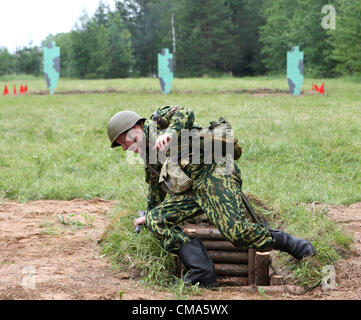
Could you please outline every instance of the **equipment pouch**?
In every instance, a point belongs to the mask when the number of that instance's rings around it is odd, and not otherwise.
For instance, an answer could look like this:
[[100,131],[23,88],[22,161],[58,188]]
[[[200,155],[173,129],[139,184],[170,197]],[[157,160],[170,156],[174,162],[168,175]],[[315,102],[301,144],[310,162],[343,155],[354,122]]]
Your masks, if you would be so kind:
[[192,179],[188,177],[186,173],[182,169],[178,162],[171,159],[172,158],[167,158],[162,167],[159,178],[159,183],[165,183],[168,189],[173,193],[182,193],[188,190],[192,187]]
[[235,160],[240,158],[242,154],[242,150],[240,144],[239,146],[238,141],[235,137],[234,139],[233,130],[230,123],[224,118],[220,117],[218,121],[211,121],[209,125],[203,128],[199,133],[200,137],[204,139],[203,147],[208,139],[213,145],[213,149],[216,144],[220,144],[223,157],[230,152]]

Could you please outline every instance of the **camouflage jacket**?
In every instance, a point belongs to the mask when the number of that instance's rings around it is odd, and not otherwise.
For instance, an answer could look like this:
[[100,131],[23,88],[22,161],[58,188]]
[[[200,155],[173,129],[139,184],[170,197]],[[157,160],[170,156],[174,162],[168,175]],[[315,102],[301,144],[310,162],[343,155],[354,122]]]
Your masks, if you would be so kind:
[[[156,112],[163,120],[162,124],[153,120],[154,114],[150,118],[145,121],[143,130],[146,136],[147,142],[151,141],[155,142],[156,138],[161,135],[167,133],[174,136],[177,135],[179,150],[180,153],[180,133],[182,129],[186,129],[190,130],[195,129],[199,130],[203,128],[194,122],[194,112],[188,108],[179,106],[175,107],[167,106],[157,108]],[[145,164],[145,179],[149,186],[147,202],[147,212],[163,201],[167,195],[165,191],[161,188],[161,184],[158,182],[159,178],[156,173]],[[190,163],[184,167],[184,171],[193,181],[193,189],[197,188],[205,175],[209,166],[210,165],[204,165],[202,161],[198,164],[194,164]],[[150,164],[157,172],[161,172],[162,163],[158,160],[156,164]],[[151,143],[148,148],[152,148]],[[189,142],[190,148],[191,146],[191,142]]]

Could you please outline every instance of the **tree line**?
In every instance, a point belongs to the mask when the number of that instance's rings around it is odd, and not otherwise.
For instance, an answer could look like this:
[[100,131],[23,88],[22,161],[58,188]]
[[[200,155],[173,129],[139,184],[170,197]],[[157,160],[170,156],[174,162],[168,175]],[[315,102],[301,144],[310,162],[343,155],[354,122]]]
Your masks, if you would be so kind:
[[[61,49],[61,76],[86,79],[107,78],[142,77],[157,75],[157,54],[164,48],[169,48],[174,56],[175,77],[189,77],[231,75],[240,76],[286,73],[286,53],[293,45],[298,45],[305,55],[305,75],[327,77],[343,74],[352,75],[361,74],[361,0],[321,0],[317,1],[309,0],[165,0],[117,0],[113,11],[101,1],[92,18],[83,13],[71,32],[49,35],[43,42],[44,47],[48,41],[54,41]],[[30,46],[18,50],[11,55],[6,48],[0,49],[0,74],[23,73],[38,75],[42,72],[42,49]],[[322,8],[329,4],[333,5],[336,11],[335,29],[328,29],[322,24],[325,20],[333,18]]]

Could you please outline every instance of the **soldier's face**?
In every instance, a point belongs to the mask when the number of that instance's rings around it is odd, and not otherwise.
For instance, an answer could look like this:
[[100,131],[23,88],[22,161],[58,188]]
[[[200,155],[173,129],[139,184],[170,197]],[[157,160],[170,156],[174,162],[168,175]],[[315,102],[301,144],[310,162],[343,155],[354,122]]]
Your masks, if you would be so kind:
[[131,151],[137,153],[141,153],[145,150],[144,145],[145,140],[144,137],[144,133],[141,126],[135,126],[134,127],[122,134],[116,139],[117,143],[121,145],[122,149],[125,151]]

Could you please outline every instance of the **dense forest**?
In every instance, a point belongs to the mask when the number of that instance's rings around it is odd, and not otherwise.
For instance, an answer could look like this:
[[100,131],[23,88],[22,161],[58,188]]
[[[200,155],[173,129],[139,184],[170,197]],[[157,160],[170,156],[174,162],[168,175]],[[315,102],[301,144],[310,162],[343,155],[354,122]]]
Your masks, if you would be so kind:
[[[175,77],[221,76],[226,75],[240,76],[284,73],[286,68],[286,52],[294,45],[298,45],[305,55],[305,73],[309,76],[330,77],[338,75],[361,75],[361,0],[307,0],[158,0],[117,0],[113,11],[101,1],[93,17],[82,13],[71,32],[47,36],[41,45],[46,45],[48,41],[56,41],[56,45],[61,48],[61,76],[86,79],[107,78],[142,77],[157,75],[157,54],[164,48],[169,48],[174,56]],[[0,48],[0,75],[18,73],[38,75],[42,73],[42,48],[30,46],[18,49],[13,55],[5,48]],[[325,10],[324,6],[332,4],[336,11],[336,22],[332,26],[332,10]]]

